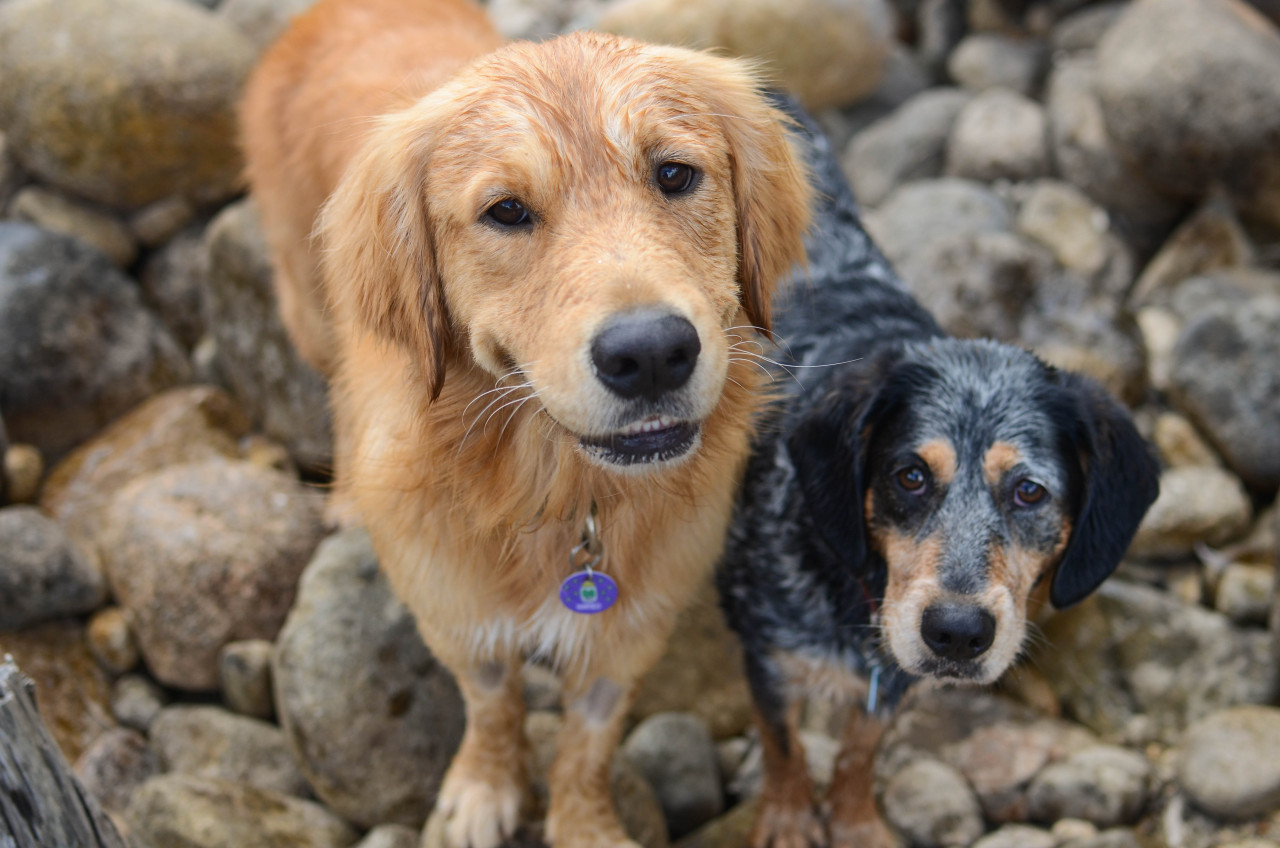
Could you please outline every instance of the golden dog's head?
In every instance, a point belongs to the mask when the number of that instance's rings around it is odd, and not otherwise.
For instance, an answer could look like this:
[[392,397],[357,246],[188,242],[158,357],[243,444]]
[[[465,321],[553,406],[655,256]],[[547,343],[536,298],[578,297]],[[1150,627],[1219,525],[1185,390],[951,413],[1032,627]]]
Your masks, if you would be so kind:
[[325,208],[322,224],[329,292],[338,321],[354,321],[412,351],[432,398],[440,394],[449,368],[481,368],[495,379],[527,383],[551,419],[574,435],[588,456],[609,467],[651,467],[690,455],[727,379],[733,337],[749,339],[752,327],[767,331],[773,286],[802,256],[810,193],[805,171],[786,134],[787,119],[769,105],[748,65],[688,50],[646,45],[611,36],[579,33],[539,44],[515,43],[483,58],[414,105],[382,119]]

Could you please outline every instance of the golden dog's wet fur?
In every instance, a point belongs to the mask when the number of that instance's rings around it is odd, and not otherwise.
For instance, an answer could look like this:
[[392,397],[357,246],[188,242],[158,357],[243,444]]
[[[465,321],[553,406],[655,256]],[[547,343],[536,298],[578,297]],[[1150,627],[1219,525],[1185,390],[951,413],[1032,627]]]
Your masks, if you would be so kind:
[[[675,617],[719,556],[757,405],[759,371],[737,345],[768,324],[772,287],[801,256],[810,191],[779,114],[767,104],[750,69],[727,59],[592,34],[503,47],[479,11],[461,0],[321,0],[267,53],[248,86],[242,117],[249,174],[272,249],[283,318],[301,352],[331,377],[336,427],[337,497],[348,499],[368,528],[390,582],[414,613],[428,645],[454,671],[467,704],[468,728],[438,799],[452,844],[488,848],[513,831],[527,794],[518,665],[531,652],[553,661],[565,674],[566,722],[552,780],[546,837],[558,848],[628,844],[609,802],[608,769],[635,682],[658,658]],[[592,337],[612,315],[655,304],[692,322],[702,343],[696,370],[679,397],[683,414],[702,423],[698,447],[685,458],[622,468],[591,459],[578,443],[624,426],[623,409],[594,376],[588,351]],[[557,594],[592,503],[597,505],[605,554],[600,567],[620,585],[618,605],[596,616],[577,615],[561,607]],[[672,198],[654,188],[654,167],[675,159],[702,172],[696,190]],[[505,230],[484,217],[491,203],[517,197],[534,215],[533,226]]]

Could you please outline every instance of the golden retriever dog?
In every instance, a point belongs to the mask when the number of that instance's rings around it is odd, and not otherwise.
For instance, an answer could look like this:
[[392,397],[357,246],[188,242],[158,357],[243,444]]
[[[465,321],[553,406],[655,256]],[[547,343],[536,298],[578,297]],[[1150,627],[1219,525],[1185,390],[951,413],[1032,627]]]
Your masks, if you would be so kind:
[[566,718],[551,774],[545,838],[557,848],[629,845],[610,801],[608,770],[636,682],[657,659],[679,613],[719,558],[759,402],[763,379],[745,347],[769,327],[770,293],[802,257],[810,194],[806,170],[751,67],[730,59],[584,32],[541,43],[502,44],[480,10],[463,0],[320,0],[268,51],[248,84],[242,115],[249,176],[271,247],[282,315],[300,351],[330,377],[336,429],[335,486],[368,529],[390,583],[412,611],[430,648],[453,671],[466,702],[467,730],[436,801],[452,845],[491,848],[516,830],[527,798],[520,664],[530,654],[553,662],[564,675]]

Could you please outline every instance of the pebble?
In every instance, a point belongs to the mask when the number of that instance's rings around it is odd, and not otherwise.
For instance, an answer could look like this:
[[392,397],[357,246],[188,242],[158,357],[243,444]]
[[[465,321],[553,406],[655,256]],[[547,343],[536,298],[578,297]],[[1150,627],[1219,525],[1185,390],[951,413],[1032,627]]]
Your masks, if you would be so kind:
[[370,830],[355,848],[419,848],[419,834],[416,830],[400,825],[391,824],[378,826]]
[[987,33],[973,33],[964,38],[950,55],[947,66],[950,77],[966,89],[979,92],[999,88],[1030,97],[1036,92],[1043,78],[1049,54],[1045,43],[1034,39],[1019,38]]
[[[1054,180],[1040,180],[1032,183],[1018,213],[1016,226],[1019,232],[1033,239],[1050,250],[1059,264],[1089,277],[1099,274],[1123,246],[1108,235],[1109,220],[1106,212],[1072,184]],[[1126,279],[1123,284],[1128,285],[1132,279]]]
[[1165,465],[1171,467],[1194,466],[1214,466],[1220,463],[1213,451],[1186,418],[1174,412],[1164,412],[1157,417],[1152,435],[1152,439]]
[[1224,568],[1218,582],[1214,600],[1214,607],[1236,623],[1243,625],[1266,625],[1275,596],[1276,568],[1271,565],[1259,565],[1243,563],[1231,563]]
[[296,583],[323,532],[319,495],[286,475],[227,458],[177,465],[137,478],[121,489],[103,514],[99,550],[117,600],[129,612],[147,668],[164,684],[191,691],[213,690],[218,684],[218,653],[227,642],[253,638],[275,638],[293,602]]
[[140,674],[126,674],[117,680],[111,689],[111,711],[116,720],[124,726],[142,733],[147,733],[155,719],[168,702],[168,697],[164,690],[148,677]]
[[1280,720],[1280,708],[1261,706],[1242,706],[1208,715],[1187,729],[1178,763],[1178,782],[1196,805],[1212,815],[1229,820],[1245,819],[1271,813],[1280,805]]
[[144,844],[194,846],[202,848],[298,848],[346,848],[357,842],[359,836],[348,824],[318,804],[240,784],[182,774],[167,774],[150,779],[135,791],[125,817],[134,833]]
[[1006,204],[985,186],[975,181],[952,178],[941,178],[907,183],[894,190],[875,211],[865,213],[864,222],[873,239],[891,263],[900,264],[912,254],[926,249],[931,243],[948,237],[1007,231],[1012,227],[1012,217]]
[[936,760],[920,759],[899,770],[889,781],[882,800],[884,814],[887,820],[917,848],[960,848],[971,845],[985,832],[981,809],[977,798],[963,776],[954,768]]
[[[178,344],[142,303],[134,283],[118,271],[107,255],[73,238],[16,222],[0,222],[0,397],[5,398],[5,421],[11,441],[33,444],[52,462],[151,394],[187,380],[191,369]],[[7,3],[0,7],[0,17],[19,4]]]
[[0,508],[0,630],[18,630],[45,621],[91,611],[106,601],[106,585],[102,575],[93,564],[82,555],[59,525],[31,506],[10,506]]
[[662,808],[671,837],[677,839],[719,815],[723,809],[723,796],[714,744],[706,723],[694,715],[682,713],[664,713],[648,717],[629,733],[622,747],[623,753],[639,770],[654,789]]
[[865,206],[876,207],[899,185],[917,180],[941,176],[945,159],[946,141],[961,110],[972,96],[958,89],[938,88],[920,93],[889,114],[855,135],[842,156],[841,165],[858,201]]
[[1157,302],[1161,296],[1168,296],[1168,291],[1189,278],[1218,270],[1250,265],[1254,259],[1254,250],[1244,229],[1230,204],[1219,193],[1211,196],[1173,232],[1147,264],[1134,285],[1130,300],[1134,304]]
[[264,638],[231,642],[223,646],[218,657],[219,675],[219,689],[228,708],[241,715],[263,719],[271,719],[275,714],[273,693],[272,664],[273,644]]
[[6,81],[0,101],[0,119],[15,157],[23,167],[50,185],[111,208],[134,209],[174,194],[200,205],[223,200],[236,192],[241,164],[237,153],[234,104],[255,54],[247,40],[228,24],[197,5],[179,0],[20,0],[0,6],[0,76]]
[[1133,823],[1146,806],[1153,777],[1152,767],[1142,754],[1117,746],[1098,745],[1075,752],[1061,761],[1050,764],[1035,776],[1028,791],[1029,812],[1032,819],[1043,822],[1053,822],[1063,818],[1079,818],[1090,822],[1101,828]]
[[38,497],[44,472],[44,463],[39,449],[30,444],[16,444],[8,446],[3,455],[3,475],[7,484],[7,496],[12,503],[19,504],[34,503]]
[[1026,97],[1006,89],[992,89],[981,92],[961,110],[955,121],[947,144],[945,172],[949,176],[991,182],[1002,180],[1018,181],[1033,179],[1047,175],[1050,169],[1046,113],[1040,105]]
[[145,738],[135,730],[117,727],[106,730],[83,752],[74,765],[74,772],[87,792],[109,813],[122,813],[127,807],[135,789],[147,780],[163,772],[163,767]]
[[1160,474],[1160,494],[1145,515],[1130,549],[1136,557],[1174,559],[1191,555],[1198,543],[1221,546],[1243,535],[1249,528],[1252,515],[1251,501],[1238,478],[1217,466],[1183,466],[1167,468]]
[[279,727],[259,720],[237,715],[217,707],[174,705],[161,710],[150,725],[149,734],[152,746],[166,771],[223,780],[296,797],[310,797],[310,789],[291,752]]
[[362,828],[385,822],[419,827],[431,809],[443,775],[460,741],[464,723],[464,706],[450,673],[431,656],[421,639],[412,615],[393,595],[380,571],[366,535],[357,529],[332,536],[320,544],[299,585],[296,601],[278,638],[273,666],[276,711],[295,757],[316,794],[331,809]]
[[76,238],[93,246],[105,253],[119,268],[128,268],[138,256],[138,247],[127,227],[116,217],[53,191],[37,186],[28,186],[18,191],[9,206],[9,217],[34,224],[44,229]]
[[108,606],[98,611],[90,618],[87,630],[89,649],[102,667],[112,675],[120,675],[132,671],[140,662],[140,653],[129,624],[127,612],[116,606]]
[[177,234],[149,255],[142,264],[139,279],[146,300],[173,335],[188,350],[194,347],[207,330],[202,307],[203,291],[208,275],[208,252],[205,246],[203,233],[196,227]]
[[974,842],[972,848],[1057,848],[1058,842],[1052,833],[1032,826],[1017,824],[1007,824]]
[[194,220],[198,211],[189,201],[182,197],[170,196],[140,208],[128,217],[127,224],[134,238],[143,246],[150,249],[158,248],[166,243]]

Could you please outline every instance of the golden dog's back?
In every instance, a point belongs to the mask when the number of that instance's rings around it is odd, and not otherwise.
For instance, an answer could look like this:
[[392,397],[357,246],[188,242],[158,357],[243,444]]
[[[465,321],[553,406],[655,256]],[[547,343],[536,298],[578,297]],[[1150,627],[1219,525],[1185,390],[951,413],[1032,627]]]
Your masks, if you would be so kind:
[[376,117],[408,104],[437,86],[468,62],[498,47],[503,42],[482,11],[468,0],[322,0],[296,19],[287,32],[269,48],[247,83],[242,106],[243,143],[249,176],[273,255],[276,288],[285,325],[303,356],[323,373],[331,373],[335,348],[319,271],[318,246],[312,243],[312,232],[321,206],[338,183]]

